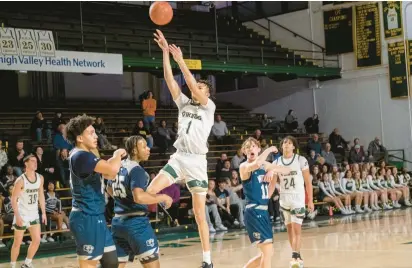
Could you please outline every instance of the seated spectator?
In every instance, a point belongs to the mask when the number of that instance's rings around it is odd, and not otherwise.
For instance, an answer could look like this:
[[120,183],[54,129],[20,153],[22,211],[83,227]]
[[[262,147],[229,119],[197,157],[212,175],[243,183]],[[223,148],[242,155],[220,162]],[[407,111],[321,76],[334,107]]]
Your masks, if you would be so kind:
[[339,133],[339,129],[337,128],[335,128],[333,132],[329,135],[329,142],[331,146],[331,151],[335,153],[335,154],[339,154],[344,157],[345,157],[345,150],[346,150],[348,146],[348,142],[342,138],[342,137]]
[[16,146],[14,150],[9,150],[8,155],[9,162],[13,167],[15,173],[18,178],[22,174],[24,169],[23,158],[29,155],[25,152],[24,147],[24,143],[21,139],[16,142]]
[[56,162],[57,174],[59,176],[58,181],[61,185],[61,187],[69,187],[70,183],[69,184],[70,178],[69,164],[68,155],[68,150],[63,148],[60,152],[59,157],[58,157]]
[[218,187],[216,187],[214,192],[215,192],[217,198],[218,208],[220,215],[223,220],[224,224],[228,226],[233,226],[231,225],[239,226],[239,222],[232,216],[230,208],[230,196],[229,192],[225,189],[226,187],[226,180],[222,179],[218,181]]
[[307,118],[304,122],[304,126],[305,126],[306,133],[311,134],[319,133],[319,122],[318,115],[316,114],[314,114],[313,117],[311,117]]
[[256,130],[253,136],[252,137],[254,138],[260,142],[262,142],[260,141],[264,138],[263,137],[261,134],[261,130],[257,129]]
[[[8,185],[13,184],[17,178],[14,174],[14,171],[12,166],[11,165],[7,165],[6,168],[6,174],[0,181],[3,186],[3,189],[0,189],[1,190],[3,190],[3,192],[8,189]],[[7,195],[7,192],[4,193]]]
[[172,218],[172,222],[171,223],[172,227],[175,226],[179,226],[179,222],[178,219],[179,215],[180,197],[180,188],[178,184],[174,183],[167,187],[165,188],[158,193],[160,194],[164,194],[169,196],[173,199],[173,203],[169,209],[167,209],[168,212]]
[[225,178],[225,184],[226,188],[225,188],[229,193],[230,204],[232,213],[231,214],[238,220],[240,228],[244,228],[245,227],[244,220],[244,215],[245,205],[241,198],[237,195],[236,191],[239,187],[233,188],[232,187],[230,178]]
[[55,184],[52,180],[48,182],[47,190],[45,194],[46,210],[47,217],[56,222],[58,231],[63,229],[63,223],[65,224],[68,229],[69,227],[69,219],[65,213],[62,209],[61,201],[58,195],[55,191]]
[[272,121],[272,120],[268,118],[267,114],[264,114],[261,123],[261,127],[264,129],[273,129],[276,133],[280,132],[281,129],[281,125],[279,121]]
[[245,161],[245,158],[243,154],[241,149],[238,149],[235,156],[232,157],[231,164],[232,169],[234,169],[238,171],[239,169],[240,164]]
[[216,178],[220,177],[220,173],[224,165],[224,163],[228,158],[227,159],[227,155],[226,153],[222,153],[220,159],[218,159],[216,164],[215,171],[216,175],[215,173]]
[[324,151],[322,151],[321,155],[325,160],[326,164],[328,164],[330,166],[335,166],[336,164],[336,159],[334,154],[331,150],[331,144],[329,143],[327,143]]
[[[8,187],[7,192],[8,190],[8,196],[4,197],[0,196],[1,204],[2,202],[4,210],[4,214],[3,214],[0,213],[0,215],[2,215],[2,220],[3,224],[7,224],[11,226],[13,223],[14,217],[14,213],[11,202],[11,196],[14,188],[14,184],[9,184]],[[0,230],[0,231],[4,232],[4,227],[3,225],[3,230]],[[4,244],[1,240],[0,243],[0,244]],[[26,243],[22,242],[22,246],[23,245]],[[2,233],[0,233],[0,238],[2,235]],[[1,212],[1,206],[0,208],[0,212]]]
[[64,124],[60,124],[57,128],[56,133],[53,139],[53,146],[56,151],[56,156],[58,156],[60,152],[60,150],[65,149],[70,151],[73,147],[73,145],[68,142],[64,137],[64,132],[65,126]]
[[173,139],[174,136],[176,136],[176,133],[173,133],[171,129],[167,128],[167,123],[164,119],[163,121],[162,119],[160,127],[158,127],[157,131],[159,142],[159,144],[156,140],[156,143],[158,143],[158,145],[162,150],[162,152],[166,153],[173,144],[174,140]]
[[313,134],[312,138],[308,141],[307,150],[308,148],[308,154],[311,150],[315,151],[316,156],[317,155],[320,155],[322,150],[322,145],[319,141],[319,137],[318,134]]
[[362,150],[361,151],[361,146],[358,144],[351,149],[349,159],[349,163],[360,163],[365,161],[365,156]]
[[51,142],[51,131],[48,126],[46,121],[43,117],[42,113],[39,111],[37,111],[36,114],[31,123],[30,130],[32,136],[35,137],[37,142],[41,142],[43,137],[43,134],[45,134],[47,139],[50,144]]
[[105,150],[117,149],[117,147],[112,145],[111,144],[108,140],[107,137],[106,132],[106,128],[103,121],[102,117],[98,117],[97,116],[96,121],[93,125],[94,128],[97,136],[98,136],[98,142],[100,149],[107,149]]
[[2,174],[2,170],[4,166],[5,166],[8,161],[8,159],[7,154],[3,148],[2,144],[2,140],[0,140],[0,174]]
[[[208,224],[210,233],[214,233],[217,231],[227,231],[227,229],[222,223],[222,222],[218,209],[218,201],[216,195],[214,191],[215,187],[215,180],[209,180],[208,187],[208,189],[206,197],[206,207],[205,205],[206,213],[206,220]],[[211,212],[215,223],[216,230],[213,226],[210,219],[210,214]]]
[[318,163],[317,161],[318,155],[316,154],[314,150],[311,150],[309,155],[308,162],[310,168]]
[[217,114],[219,115],[216,115],[216,119],[212,128],[211,132],[218,144],[222,145],[231,143],[229,134],[226,123],[225,122],[221,120],[221,115]]
[[57,112],[56,111],[55,116],[52,121],[52,129],[53,131],[57,131],[57,130],[61,124],[65,125],[66,123],[66,121],[62,118],[62,114],[61,112]]
[[149,148],[152,148],[153,146],[153,138],[151,134],[144,126],[143,120],[139,120],[135,126],[132,132],[132,135],[136,135],[141,136],[146,139],[147,144]]
[[157,107],[157,101],[153,98],[153,94],[152,91],[148,91],[147,94],[147,98],[143,100],[142,105],[143,113],[144,117],[143,119],[145,128],[150,132],[154,129],[155,123],[155,114]]
[[385,147],[382,144],[379,138],[380,137],[375,137],[375,139],[369,143],[368,149],[368,153],[370,161],[375,162],[379,160],[383,155],[385,159],[385,162],[387,162],[387,151]]
[[296,132],[299,124],[298,123],[297,119],[295,115],[294,110],[290,109],[292,110],[289,110],[288,114],[285,118],[285,126],[287,133]]
[[216,177],[218,181],[219,180],[222,178],[229,178],[231,175],[231,163],[229,159],[228,159],[224,161],[224,165],[220,171],[219,176],[220,177]]
[[243,194],[243,186],[240,181],[238,171],[234,170],[232,170],[231,175],[230,182],[232,190],[238,195],[240,199],[244,200],[245,198]]
[[48,157],[44,157],[44,152],[42,147],[37,145],[34,149],[34,155],[37,160],[37,168],[36,172],[40,174],[44,177],[44,185],[45,187],[48,183],[48,182],[52,180],[54,172],[54,167],[53,167],[51,162],[46,158]]

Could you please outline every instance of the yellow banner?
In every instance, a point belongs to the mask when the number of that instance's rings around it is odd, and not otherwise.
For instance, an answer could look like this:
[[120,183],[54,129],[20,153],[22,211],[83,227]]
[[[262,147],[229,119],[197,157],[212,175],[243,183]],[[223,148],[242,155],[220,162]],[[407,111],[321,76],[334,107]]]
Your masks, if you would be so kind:
[[184,59],[185,62],[189,69],[194,70],[201,70],[202,68],[202,64],[201,60],[188,59]]

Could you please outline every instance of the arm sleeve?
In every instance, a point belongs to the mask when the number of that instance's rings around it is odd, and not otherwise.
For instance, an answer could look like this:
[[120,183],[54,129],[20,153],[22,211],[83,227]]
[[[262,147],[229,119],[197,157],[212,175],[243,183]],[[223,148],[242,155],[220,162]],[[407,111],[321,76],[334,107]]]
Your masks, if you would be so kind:
[[307,159],[305,157],[301,156],[299,156],[299,161],[300,167],[302,171],[309,169],[309,165]]
[[340,194],[336,191],[336,190],[334,186],[334,183],[330,183],[331,193],[333,196]]
[[174,101],[176,104],[179,110],[183,108],[185,104],[187,104],[189,102],[189,98],[181,92],[180,91],[180,95],[175,99],[174,100]]
[[81,151],[75,153],[71,158],[72,163],[73,171],[77,176],[83,178],[88,176],[93,173],[95,168],[97,164],[101,159],[96,157],[93,153],[89,152]]
[[134,167],[130,172],[129,174],[130,178],[130,188],[132,192],[134,190],[132,189],[138,188],[145,189],[146,185],[147,187],[148,179],[147,174],[143,168],[139,167]]
[[348,179],[344,178],[340,181],[342,181],[341,185],[343,190],[348,193],[352,193],[353,191],[350,189],[348,189],[346,188],[347,180]]

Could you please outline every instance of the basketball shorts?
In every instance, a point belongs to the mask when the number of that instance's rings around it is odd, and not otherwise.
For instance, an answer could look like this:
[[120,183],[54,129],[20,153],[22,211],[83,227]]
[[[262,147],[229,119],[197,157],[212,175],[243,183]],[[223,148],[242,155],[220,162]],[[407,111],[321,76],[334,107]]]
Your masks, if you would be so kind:
[[100,260],[104,253],[111,252],[116,250],[111,233],[107,227],[104,214],[96,215],[88,215],[81,211],[72,210],[69,219],[71,232],[73,233],[76,244],[76,250],[79,260]]
[[287,225],[293,222],[293,223],[302,224],[305,216],[305,194],[298,194],[288,193],[282,194],[281,192],[280,197],[280,207],[283,213],[285,222],[285,225]]
[[20,214],[23,221],[23,226],[17,226],[16,223],[16,219],[15,215],[13,218],[13,222],[12,229],[17,230],[25,230],[29,228],[34,225],[40,224],[39,215],[38,213],[28,214],[24,214],[22,213]]
[[173,184],[180,180],[184,180],[188,188],[191,193],[207,193],[208,184],[207,163],[206,155],[202,155],[192,154],[180,152],[175,152],[170,158],[170,159],[160,172],[161,173],[167,175]]
[[133,256],[139,259],[142,264],[153,262],[159,258],[159,248],[157,239],[148,217],[132,217],[128,216],[120,217],[117,216],[112,219],[112,233],[115,243],[119,262],[126,262],[129,260],[129,256]]
[[246,208],[244,214],[245,227],[248,233],[250,240],[252,244],[268,243],[273,243],[273,236],[272,223],[270,222],[270,218],[266,205],[266,210],[251,208]]

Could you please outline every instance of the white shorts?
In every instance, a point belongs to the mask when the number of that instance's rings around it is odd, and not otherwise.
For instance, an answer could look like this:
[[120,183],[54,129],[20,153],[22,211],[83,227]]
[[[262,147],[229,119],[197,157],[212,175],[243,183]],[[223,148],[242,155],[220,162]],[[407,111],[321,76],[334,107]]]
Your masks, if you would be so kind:
[[292,194],[286,193],[284,194],[280,194],[280,207],[283,212],[285,222],[285,226],[293,222],[298,224],[302,224],[305,216],[305,195],[299,194]]
[[191,193],[206,193],[208,188],[207,160],[205,155],[192,154],[180,152],[177,152],[171,155],[170,159],[160,172],[165,175],[170,179],[173,184],[180,180],[184,180],[188,188]]
[[40,224],[39,216],[38,212],[37,214],[27,215],[21,214],[21,217],[23,221],[23,226],[17,226],[16,223],[16,217],[14,216],[13,220],[13,224],[12,229],[17,230],[25,230],[29,228],[34,225]]

